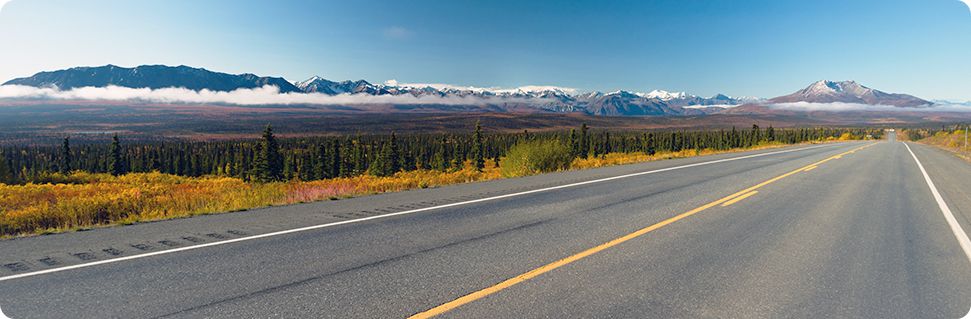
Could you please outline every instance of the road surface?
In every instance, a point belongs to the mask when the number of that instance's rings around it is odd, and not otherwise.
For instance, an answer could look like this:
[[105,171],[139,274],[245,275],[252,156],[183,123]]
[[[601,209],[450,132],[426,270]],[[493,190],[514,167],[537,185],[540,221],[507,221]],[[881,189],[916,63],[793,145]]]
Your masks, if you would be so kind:
[[[10,318],[397,318],[432,315],[448,318],[579,318],[602,317],[661,318],[817,318],[960,318],[971,310],[971,259],[962,248],[960,231],[971,230],[971,166],[944,151],[921,145],[890,140],[817,145],[655,162],[266,209],[0,242],[0,309]],[[939,202],[914,158],[918,158],[939,193]]]

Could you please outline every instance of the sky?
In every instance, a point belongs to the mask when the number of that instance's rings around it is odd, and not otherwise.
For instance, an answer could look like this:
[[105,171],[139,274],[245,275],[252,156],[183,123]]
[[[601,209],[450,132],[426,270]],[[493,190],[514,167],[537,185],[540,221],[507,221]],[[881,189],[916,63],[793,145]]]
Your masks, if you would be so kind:
[[971,100],[971,9],[958,0],[797,0],[517,1],[399,1],[101,0],[79,1],[43,0],[12,0],[0,10],[0,82],[46,70],[112,64],[130,67],[145,64],[186,65],[231,73],[252,73],[298,81],[317,75],[331,80],[362,79],[377,83],[393,79],[403,83],[439,83],[484,87],[513,87],[529,85],[554,85],[586,91],[612,91],[620,89],[645,92],[660,89],[708,96],[721,93],[737,96],[772,97],[791,93],[818,80],[854,80],[879,90],[912,94],[927,99]]

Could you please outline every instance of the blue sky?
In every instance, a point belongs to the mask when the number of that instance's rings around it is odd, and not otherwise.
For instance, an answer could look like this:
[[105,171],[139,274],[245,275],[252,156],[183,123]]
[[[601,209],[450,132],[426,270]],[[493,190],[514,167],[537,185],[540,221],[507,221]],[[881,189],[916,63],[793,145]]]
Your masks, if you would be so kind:
[[0,77],[3,81],[41,71],[84,65],[184,64],[223,72],[282,76],[293,82],[317,75],[333,80],[354,79],[484,86],[556,85],[590,91],[667,89],[703,95],[725,94],[770,97],[790,93],[819,79],[854,80],[884,91],[911,93],[925,98],[971,100],[971,9],[956,0],[838,0],[792,1],[779,0],[547,1],[271,1],[106,0],[80,1],[13,0],[0,11]]

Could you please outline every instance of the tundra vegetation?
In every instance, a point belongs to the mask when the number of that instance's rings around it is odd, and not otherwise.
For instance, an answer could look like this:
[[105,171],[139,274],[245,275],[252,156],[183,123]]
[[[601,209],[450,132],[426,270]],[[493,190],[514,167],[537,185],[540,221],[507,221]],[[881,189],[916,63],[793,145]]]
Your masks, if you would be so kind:
[[909,129],[903,130],[902,139],[914,141],[935,146],[951,152],[957,156],[971,162],[971,136],[967,130],[971,128],[971,124],[961,124],[959,125],[946,125],[939,129]]
[[880,136],[883,130],[852,128],[817,128],[783,129],[753,127],[744,129],[676,131],[618,131],[594,130],[586,126],[563,132],[487,133],[477,124],[469,134],[399,134],[277,139],[271,126],[266,126],[261,139],[255,140],[126,144],[122,136],[115,136],[110,144],[76,144],[66,137],[56,145],[8,146],[0,149],[0,236],[16,236],[183,217],[330,199],[527,175],[569,169],[578,169],[795,144]]

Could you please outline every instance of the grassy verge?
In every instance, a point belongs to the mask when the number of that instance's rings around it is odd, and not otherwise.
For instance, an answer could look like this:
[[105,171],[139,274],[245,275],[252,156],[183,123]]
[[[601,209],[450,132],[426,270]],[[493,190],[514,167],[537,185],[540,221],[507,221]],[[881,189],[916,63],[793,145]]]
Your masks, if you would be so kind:
[[940,131],[927,137],[917,140],[917,142],[935,146],[946,150],[967,161],[971,162],[971,147],[965,147],[965,130],[957,130],[952,132]]
[[[192,178],[159,173],[133,173],[120,176],[79,172],[55,178],[66,183],[11,185],[0,184],[0,238],[51,233],[106,226],[186,217],[196,215],[238,211],[269,206],[337,199],[386,192],[390,192],[504,178],[500,168],[490,161],[481,173],[466,165],[464,169],[446,172],[430,170],[404,171],[388,177],[379,177],[368,175],[306,182],[250,183],[236,178],[212,176]],[[676,158],[680,158],[788,146],[783,144],[765,144],[752,148],[721,151],[688,149],[678,152],[657,153],[651,156],[641,153],[611,153],[601,157],[573,160],[570,169],[582,169]]]

